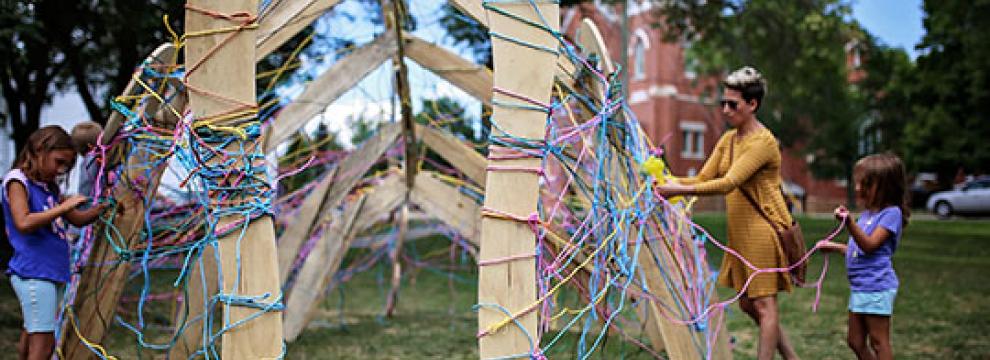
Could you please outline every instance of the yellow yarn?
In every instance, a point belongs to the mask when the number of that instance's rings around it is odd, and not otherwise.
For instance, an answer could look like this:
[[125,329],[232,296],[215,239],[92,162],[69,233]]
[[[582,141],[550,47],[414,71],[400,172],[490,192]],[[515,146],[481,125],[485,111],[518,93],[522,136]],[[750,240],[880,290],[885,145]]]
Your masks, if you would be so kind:
[[[641,164],[641,166],[645,172],[652,176],[656,181],[658,185],[663,185],[667,184],[666,171],[667,167],[664,161],[661,159],[651,155],[646,161]],[[675,196],[667,200],[675,204],[682,203],[684,199],[682,196]]]

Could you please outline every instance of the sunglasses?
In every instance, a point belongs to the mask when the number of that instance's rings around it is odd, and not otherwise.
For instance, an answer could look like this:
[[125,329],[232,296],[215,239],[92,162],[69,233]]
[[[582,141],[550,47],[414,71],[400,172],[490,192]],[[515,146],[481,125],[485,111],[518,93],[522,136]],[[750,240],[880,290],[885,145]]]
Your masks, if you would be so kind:
[[738,106],[738,101],[734,100],[720,100],[720,108],[725,108],[723,107],[727,106],[732,110],[736,110]]

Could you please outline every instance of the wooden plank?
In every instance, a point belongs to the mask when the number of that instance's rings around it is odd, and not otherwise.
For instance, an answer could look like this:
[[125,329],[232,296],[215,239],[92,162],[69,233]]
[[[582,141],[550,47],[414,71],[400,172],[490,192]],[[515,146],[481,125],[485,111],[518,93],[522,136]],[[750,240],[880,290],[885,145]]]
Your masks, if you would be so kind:
[[294,341],[310,321],[326,293],[333,289],[327,287],[333,285],[333,276],[337,271],[345,254],[356,234],[380,221],[381,215],[386,214],[402,203],[407,191],[400,175],[393,175],[386,178],[384,182],[346,208],[341,216],[335,217],[330,225],[329,229],[325,230],[310,254],[303,263],[296,281],[289,290],[285,313],[284,332],[287,341]]
[[476,246],[479,244],[480,206],[475,200],[461,193],[457,188],[442,181],[435,172],[425,171],[419,174],[414,188],[410,193],[410,201],[417,205],[434,218],[443,222],[455,230],[468,241]]
[[[705,354],[699,354],[695,344],[706,342],[704,333],[695,332],[692,327],[673,323],[661,314],[661,304],[651,299],[641,299],[646,302],[644,311],[639,313],[645,331],[656,352],[664,348],[672,359],[702,358]],[[663,243],[669,239],[665,237],[652,244],[645,244],[647,252],[641,252],[638,263],[651,293],[662,303],[672,307],[677,303],[667,284],[663,282],[660,266],[675,267],[675,263],[667,245]],[[583,19],[578,41],[587,53],[595,55],[599,59],[598,68],[606,77],[615,71],[610,55],[599,30],[591,19]],[[622,183],[621,178],[630,173],[625,167],[625,162],[618,160],[618,151],[612,151],[610,172],[606,174],[607,178],[614,179],[614,183]],[[587,86],[591,89],[593,97],[597,99],[599,104],[603,103],[607,95],[605,85],[596,77],[591,77]],[[731,353],[726,344],[716,344],[712,348],[718,359],[731,359]],[[724,325],[717,336],[723,340],[727,338]],[[673,281],[680,285],[685,279],[675,277]],[[684,251],[693,252],[694,247],[687,247]],[[709,323],[707,329],[714,329],[714,323]],[[622,113],[615,117],[622,121]],[[691,239],[679,239],[690,243]]]
[[399,289],[401,284],[402,266],[401,257],[404,241],[408,233],[409,223],[409,206],[408,202],[404,202],[397,211],[399,216],[395,219],[395,224],[398,228],[395,241],[391,244],[391,248],[389,252],[389,259],[392,266],[391,285],[386,297],[385,316],[390,319],[393,316],[399,300]]
[[470,17],[486,28],[488,25],[487,15],[481,0],[449,0],[448,2],[455,8],[464,14]]
[[175,345],[170,348],[168,354],[168,359],[187,359],[193,354],[202,349],[204,345],[203,333],[207,316],[204,304],[217,293],[219,287],[215,248],[211,246],[206,246],[195,260],[189,275],[185,280],[182,306],[178,309],[174,323],[176,326],[185,325],[178,337]]
[[[176,62],[177,53],[173,43],[164,43],[158,47],[146,58],[144,63],[148,63],[158,71],[168,71],[169,67],[174,65]],[[123,125],[125,118],[123,114],[113,111],[110,115],[104,128],[101,139],[101,144],[105,145],[109,144],[112,139]],[[139,95],[146,90],[132,77],[127,84],[121,94],[122,97],[127,97]]]
[[[610,55],[599,30],[592,20],[586,18],[581,23],[578,38],[578,42],[589,57],[593,56],[598,57],[597,70],[602,72],[602,75],[607,76],[614,72],[615,68]],[[661,331],[661,323],[665,321],[655,304],[649,299],[642,298],[636,312],[643,330],[651,344],[653,351],[659,352],[665,348],[664,337]],[[585,84],[591,91],[591,98],[596,100],[596,105],[600,106],[606,99],[605,86],[597,76],[590,75]],[[607,168],[613,170],[605,174],[617,184],[622,183],[621,178],[623,174],[618,166],[619,161],[613,152],[609,161],[612,165]],[[651,261],[639,261],[640,268],[653,275],[660,274],[656,263]],[[631,232],[627,241],[631,243],[635,242],[636,233]],[[647,280],[652,287],[658,279],[647,276]],[[645,253],[640,255],[641,260],[646,258]]]
[[[478,22],[482,27],[488,27],[488,17],[481,0],[447,0],[457,10]],[[557,66],[555,67],[556,81],[567,87],[573,87],[574,83],[572,76],[575,72],[576,67],[567,56],[560,56],[557,60]]]
[[284,232],[277,240],[278,260],[278,266],[280,278],[280,284],[284,285],[291,272],[291,268],[298,255],[300,249],[309,237],[314,223],[327,193],[335,176],[336,167],[322,178],[305,198],[296,215],[290,220],[292,224],[287,224]]
[[[113,323],[113,317],[130,270],[129,262],[123,262],[108,241],[98,235],[92,245],[87,263],[81,270],[81,274],[76,290],[76,297],[72,307],[78,328],[74,330],[66,328],[76,325],[66,323],[61,332],[65,335],[61,346],[64,359],[86,359],[95,357],[76,334],[76,330],[91,343],[103,344],[108,327]],[[123,206],[107,211],[121,211],[114,219],[112,227],[116,229],[119,237],[116,241],[128,249],[133,249],[144,240],[140,235],[144,227],[146,204],[141,195],[155,195],[165,166],[155,167],[147,175],[141,165],[151,160],[153,154],[138,146],[136,153],[128,154],[127,143],[122,141],[109,151],[108,165],[126,162],[124,178],[128,181],[146,177],[146,181],[137,183],[145,186],[140,192],[135,191],[131,183],[115,185],[110,191],[109,197],[116,199]],[[144,63],[155,67],[157,71],[167,72],[174,69],[178,54],[173,44],[163,44],[154,50],[146,59]],[[108,120],[102,136],[103,144],[107,143],[120,129],[125,119],[123,115],[114,111]],[[136,111],[143,114],[155,113],[159,106],[157,98],[150,97]],[[137,85],[137,81],[132,79],[125,88],[122,96],[134,96],[144,92],[144,88]],[[158,113],[154,122],[163,123],[174,119],[170,113]],[[187,98],[179,93],[174,99],[174,106],[181,111]],[[93,224],[93,234],[103,234],[105,226],[101,221]]]
[[[278,243],[279,259],[280,283],[285,284],[291,272],[291,267],[298,256],[300,249],[311,233],[315,223],[324,222],[324,220],[316,220],[318,215],[323,219],[335,213],[331,210],[338,206],[382,154],[389,148],[394,145],[401,131],[401,124],[395,123],[390,123],[385,125],[374,135],[363,143],[354,151],[346,156],[325,180],[327,189],[323,190],[321,195],[314,193],[303,205],[310,203],[317,205],[310,214],[300,215],[306,217],[296,226],[290,227],[282,237]],[[320,186],[325,185],[321,182]]]
[[[526,256],[535,252],[535,235],[526,223],[484,216],[481,222],[481,237],[480,262],[516,257],[520,259],[479,267],[479,304],[494,304],[513,314],[526,312],[500,329],[489,329],[506,321],[508,316],[493,306],[482,306],[479,311],[479,354],[482,359],[533,353],[538,344],[531,344],[530,336],[537,334],[536,293],[536,269],[535,258]],[[533,47],[493,37],[492,42],[494,65],[494,87],[543,103],[549,103],[556,55]],[[485,208],[524,218],[536,211],[539,185],[537,175],[530,172],[508,171],[490,171],[486,183]],[[539,111],[507,106],[495,106],[492,117],[500,129],[512,136],[539,141],[543,139],[547,114]],[[488,9],[489,25],[493,33],[535,45],[556,49],[559,43],[549,33]],[[557,3],[540,3],[534,7],[531,3],[494,3],[497,7],[539,24],[545,18],[548,22],[547,26],[554,30],[559,29],[559,9]],[[539,168],[542,161],[532,158],[508,160],[489,160],[490,166],[508,166]],[[521,100],[495,93],[494,100],[520,104]]]
[[[402,135],[402,142],[404,150],[403,167],[408,199],[408,190],[414,186],[419,165],[419,151],[416,139],[416,131],[415,120],[412,113],[412,99],[407,66],[405,60],[405,45],[403,29],[404,15],[408,13],[405,6],[405,0],[381,0],[386,20],[387,31],[396,33],[397,51],[392,60],[394,71],[394,79],[393,86],[398,99],[400,119],[403,128]],[[402,269],[401,256],[403,249],[403,244],[408,228],[408,202],[404,202],[399,211],[399,216],[397,220],[398,234],[389,252],[389,258],[392,268],[392,273],[389,290],[386,296],[385,317],[391,318],[398,303]]]
[[[590,18],[585,18],[581,24],[579,38],[579,42],[588,54],[594,54],[598,58],[599,70],[606,77],[613,73],[615,69],[610,55],[598,28]],[[597,77],[593,77],[590,85],[594,92],[594,96],[601,101],[606,98],[605,89],[605,85]]]
[[333,66],[307,85],[305,91],[289,104],[280,112],[269,130],[270,134],[265,145],[265,153],[270,152],[308,122],[322,112],[335,100],[353,87],[368,74],[392,56],[396,51],[396,41],[394,33],[386,32],[374,41],[356,50],[337,62]]
[[483,187],[485,186],[486,174],[486,161],[485,157],[464,142],[447,132],[434,128],[417,124],[417,131],[421,136],[422,140],[426,145],[470,179]]
[[384,152],[394,145],[402,129],[401,123],[388,123],[382,127],[377,135],[367,140],[360,149],[344,158],[340,163],[330,190],[327,194],[320,210],[324,220],[331,210],[339,206],[376,161]]
[[[189,37],[186,41],[187,80],[190,88],[190,106],[196,119],[213,117],[231,111],[234,104],[255,104],[255,47],[256,31],[249,27],[236,32],[220,32],[215,34]],[[219,239],[220,264],[223,276],[220,286],[222,293],[232,296],[259,297],[270,294],[263,302],[278,300],[280,292],[273,224],[270,216],[264,214],[250,222],[244,232],[236,231]],[[222,304],[224,325],[245,322],[223,333],[221,340],[221,354],[224,359],[273,358],[279,357],[283,351],[281,314],[274,312],[261,313],[252,307]],[[186,15],[186,29],[189,34],[241,25],[225,19],[206,15],[193,7],[226,14],[252,14],[258,10],[257,0],[189,0]],[[217,211],[224,205],[220,202],[246,200],[241,193],[233,193],[230,199],[216,199],[208,211]],[[217,221],[221,227],[244,218],[238,216],[228,216]],[[247,143],[246,151],[255,151],[262,143]],[[254,159],[240,159],[231,166],[239,167]],[[235,180],[227,179],[223,182],[234,186]],[[207,94],[220,94],[222,98]],[[247,317],[259,315],[248,321]]]
[[473,63],[446,49],[428,42],[408,33],[405,37],[405,55],[425,68],[463,90],[470,95],[481,101],[487,106],[491,106],[492,75],[490,70],[484,66]]
[[[322,15],[329,11],[341,1],[339,0],[312,0],[298,1],[282,0],[261,16],[256,44],[257,50],[256,61],[260,61],[269,54],[308,26]],[[305,5],[302,9],[298,8]]]

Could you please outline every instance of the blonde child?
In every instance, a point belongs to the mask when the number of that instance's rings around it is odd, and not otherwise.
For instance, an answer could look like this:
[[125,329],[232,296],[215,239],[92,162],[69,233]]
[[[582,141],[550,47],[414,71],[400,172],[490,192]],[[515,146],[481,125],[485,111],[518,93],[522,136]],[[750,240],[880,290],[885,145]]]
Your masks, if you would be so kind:
[[20,359],[49,359],[54,349],[54,335],[60,289],[70,278],[69,249],[65,221],[80,227],[94,221],[106,207],[101,204],[82,210],[76,208],[89,200],[85,196],[75,195],[62,198],[56,181],[66,175],[75,163],[76,151],[68,133],[57,126],[46,126],[34,132],[16,158],[13,167],[3,178],[1,196],[6,233],[15,251],[7,271],[20,304],[24,321],[22,334],[17,347]]
[[824,242],[820,243],[825,250],[840,251],[845,254],[850,291],[847,343],[859,359],[893,359],[890,332],[894,302],[899,284],[892,262],[892,257],[902,237],[903,229],[908,223],[909,211],[906,205],[906,187],[904,166],[897,156],[890,154],[869,155],[858,161],[854,168],[855,194],[865,209],[856,222],[850,221],[849,211],[842,205],[835,210],[836,219],[847,224],[850,237],[847,244]]
[[98,139],[103,130],[101,125],[92,121],[84,121],[74,126],[71,131],[71,137],[73,146],[78,154],[83,157],[82,170],[79,177],[78,190],[78,194],[89,196],[93,195],[93,189],[97,174],[99,170],[99,165],[94,161],[95,157],[91,152],[97,144]]

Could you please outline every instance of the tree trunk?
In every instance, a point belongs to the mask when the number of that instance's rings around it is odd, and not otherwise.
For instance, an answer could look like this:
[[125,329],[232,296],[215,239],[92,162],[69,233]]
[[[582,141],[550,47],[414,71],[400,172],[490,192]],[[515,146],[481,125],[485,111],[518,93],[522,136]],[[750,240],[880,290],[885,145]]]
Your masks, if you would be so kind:
[[100,105],[96,102],[90,89],[88,83],[85,70],[80,61],[78,51],[73,51],[67,55],[70,69],[76,88],[84,103],[91,120],[104,125],[106,118]]

